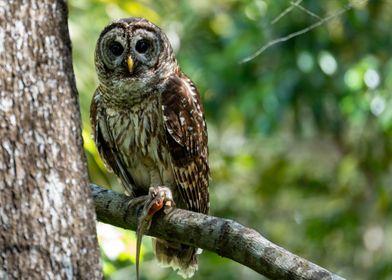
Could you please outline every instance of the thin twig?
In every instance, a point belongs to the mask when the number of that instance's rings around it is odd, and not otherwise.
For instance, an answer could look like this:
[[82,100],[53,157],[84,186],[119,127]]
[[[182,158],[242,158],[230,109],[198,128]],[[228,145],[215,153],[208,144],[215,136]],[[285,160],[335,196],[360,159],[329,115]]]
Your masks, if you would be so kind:
[[293,10],[295,6],[300,4],[302,1],[303,0],[298,0],[295,2],[290,4],[292,5],[287,8],[273,20],[271,21],[271,25],[275,24],[276,23],[287,14]]
[[272,46],[279,43],[287,41],[293,38],[308,32],[313,29],[320,26],[329,21],[337,17],[351,9],[353,8],[352,4],[347,4],[345,7],[337,11],[317,22],[307,27],[296,32],[294,32],[284,37],[279,38],[269,42],[265,45],[259,49],[253,54],[245,58],[238,63],[242,64],[248,62],[256,57]]
[[316,14],[309,10],[304,7],[298,3],[296,2],[291,2],[291,4],[295,6],[299,9],[311,16],[317,18],[318,20],[322,20],[322,18]]
[[[153,218],[151,226],[146,234],[152,236],[193,246],[211,251],[240,263],[271,279],[279,279],[306,280],[310,279],[325,280],[342,280],[343,278],[282,248],[265,239],[261,234],[234,221],[179,209],[173,209],[169,214],[157,213]],[[137,218],[141,211],[142,206],[129,206],[134,204],[130,203],[130,197],[91,184],[90,188],[93,196],[98,220],[118,227],[135,230],[137,223]]]

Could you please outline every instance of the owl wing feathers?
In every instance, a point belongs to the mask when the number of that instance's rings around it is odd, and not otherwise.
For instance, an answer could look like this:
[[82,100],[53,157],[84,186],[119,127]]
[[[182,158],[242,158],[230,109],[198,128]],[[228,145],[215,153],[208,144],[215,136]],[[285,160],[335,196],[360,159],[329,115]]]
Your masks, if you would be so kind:
[[208,213],[209,205],[208,188],[209,170],[208,163],[207,130],[203,114],[203,110],[197,90],[190,79],[183,74],[173,75],[168,81],[162,94],[162,110],[167,142],[172,161],[172,166],[176,182],[189,210],[205,213]]
[[[100,155],[104,162],[107,168],[112,170],[120,179],[122,182],[122,184],[126,190],[130,195],[134,195],[133,191],[135,184],[133,179],[130,174],[126,170],[126,166],[119,155],[121,154],[117,150],[113,137],[107,124],[107,117],[105,116],[105,112],[100,105],[100,100],[101,96],[98,88],[95,93],[90,107],[90,120],[93,132],[93,138],[95,142]],[[106,141],[102,133],[106,133],[109,136],[110,142]]]

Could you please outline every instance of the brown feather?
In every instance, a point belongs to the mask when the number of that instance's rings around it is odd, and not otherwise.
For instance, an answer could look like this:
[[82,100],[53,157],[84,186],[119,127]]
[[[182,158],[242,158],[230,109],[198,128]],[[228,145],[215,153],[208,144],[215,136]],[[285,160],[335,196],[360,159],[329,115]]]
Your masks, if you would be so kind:
[[186,76],[178,72],[179,75],[174,75],[168,79],[165,89],[162,94],[162,107],[168,147],[172,160],[172,165],[175,175],[177,184],[189,210],[205,213],[208,213],[209,206],[208,187],[209,168],[208,164],[207,131],[203,114],[203,109],[199,101],[199,95],[192,83]]
[[[103,122],[105,125],[107,117],[106,116],[101,103],[101,98],[99,89],[97,89],[93,97],[92,102],[90,108],[90,120],[92,128],[93,134],[93,138],[96,144],[99,153],[106,166],[109,170],[114,172],[120,179],[125,189],[129,195],[134,195],[133,191],[135,184],[131,176],[127,171],[126,166],[119,155],[114,141],[109,142],[105,140],[102,133],[102,129],[100,125]],[[104,130],[111,131],[106,126]]]

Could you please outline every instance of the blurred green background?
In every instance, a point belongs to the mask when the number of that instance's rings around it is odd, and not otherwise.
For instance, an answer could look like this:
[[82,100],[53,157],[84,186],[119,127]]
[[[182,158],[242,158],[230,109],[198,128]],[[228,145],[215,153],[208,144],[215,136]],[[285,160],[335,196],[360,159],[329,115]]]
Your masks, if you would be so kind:
[[[277,244],[349,279],[392,279],[392,136],[392,31],[392,1],[351,1],[353,9],[315,29],[295,38],[273,46],[248,63],[238,64],[241,60],[269,42],[307,27],[345,7],[350,1],[296,1],[302,7],[293,7],[290,1],[228,0],[210,1],[206,0],[170,1],[70,0],[69,5],[69,22],[73,45],[74,64],[83,118],[83,133],[91,180],[98,184],[116,189],[119,181],[105,171],[91,139],[88,113],[91,97],[98,83],[93,62],[95,42],[104,26],[113,19],[131,16],[143,16],[162,27],[172,42],[180,65],[198,86],[205,107],[209,133],[210,162],[212,173],[210,188],[212,215],[233,219],[247,226],[252,227]],[[135,237],[133,233],[99,223],[98,230],[106,279],[132,279],[135,274]],[[243,266],[205,251],[200,257],[200,268],[194,279],[262,279],[260,275]],[[160,268],[154,258],[149,237],[143,239],[141,271],[142,279],[182,279],[170,270]],[[313,11],[313,15],[301,8]]]

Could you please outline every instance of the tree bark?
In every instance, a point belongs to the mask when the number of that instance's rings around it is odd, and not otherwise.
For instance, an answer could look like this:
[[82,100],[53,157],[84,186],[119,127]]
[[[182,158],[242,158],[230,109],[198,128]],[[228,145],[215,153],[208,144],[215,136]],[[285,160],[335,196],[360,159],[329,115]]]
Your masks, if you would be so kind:
[[61,0],[0,0],[0,171],[0,279],[101,279],[100,257],[95,232],[95,214],[88,184],[86,163],[82,145],[80,115],[76,88],[71,59],[71,45],[68,31],[66,2]]
[[[206,215],[181,209],[174,209],[168,215],[162,215],[162,211],[154,215],[151,226],[147,233],[149,235],[209,250],[238,262],[272,279],[309,280],[343,280],[345,279],[274,244],[253,229],[247,228],[234,221]],[[136,230],[137,222],[142,206],[130,207],[129,197],[100,187],[92,184],[91,189],[93,194],[97,216],[99,221],[123,228]]]

